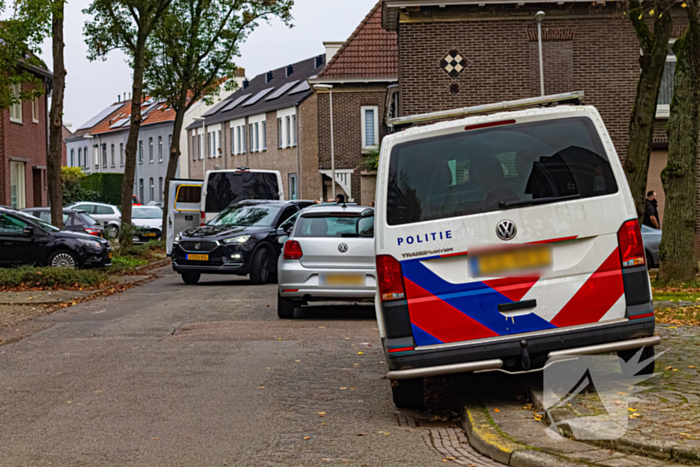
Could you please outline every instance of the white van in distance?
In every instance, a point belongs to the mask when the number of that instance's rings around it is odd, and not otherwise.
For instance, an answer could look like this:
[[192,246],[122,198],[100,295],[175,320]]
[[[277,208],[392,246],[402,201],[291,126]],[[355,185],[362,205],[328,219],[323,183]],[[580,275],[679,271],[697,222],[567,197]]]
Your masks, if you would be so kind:
[[[550,357],[615,352],[626,361],[641,355],[640,372],[653,371],[653,349],[660,339],[654,335],[655,321],[644,250],[633,199],[617,154],[597,109],[589,106],[557,105],[440,122],[387,135],[382,142],[377,180],[375,220],[375,251],[378,289],[376,311],[396,406],[408,407],[422,403],[424,376],[477,371],[540,371]],[[580,99],[584,93],[572,93],[395,119],[398,123],[424,121]]]

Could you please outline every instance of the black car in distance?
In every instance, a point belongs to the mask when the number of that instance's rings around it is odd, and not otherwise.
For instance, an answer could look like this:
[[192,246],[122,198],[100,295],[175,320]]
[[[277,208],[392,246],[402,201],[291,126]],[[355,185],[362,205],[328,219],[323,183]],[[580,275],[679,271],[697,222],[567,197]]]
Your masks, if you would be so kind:
[[250,275],[251,282],[255,284],[264,284],[273,279],[276,272],[278,257],[282,249],[280,238],[287,234],[280,228],[284,222],[302,209],[313,204],[313,201],[247,200],[232,204],[204,226],[184,231],[175,236],[172,253],[172,268],[181,275],[184,282],[188,284],[197,284],[202,274]]
[[[103,227],[93,218],[84,211],[79,209],[63,208],[63,230],[86,233],[93,236],[99,237],[103,237]],[[51,208],[25,208],[22,211],[40,219],[47,223],[51,224]]]
[[111,246],[107,240],[80,232],[62,231],[52,225],[26,213],[10,209],[0,208],[0,266],[8,266],[30,264],[45,266],[76,268],[99,267],[111,265]]

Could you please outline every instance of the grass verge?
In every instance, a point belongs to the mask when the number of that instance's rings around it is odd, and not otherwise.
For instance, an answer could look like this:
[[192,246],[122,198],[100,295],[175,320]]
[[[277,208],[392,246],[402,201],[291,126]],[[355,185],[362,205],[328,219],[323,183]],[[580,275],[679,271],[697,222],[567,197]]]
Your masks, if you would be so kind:
[[166,258],[165,247],[165,243],[161,241],[152,240],[146,243],[132,246],[127,248],[121,248],[117,247],[113,249],[112,266],[104,269],[111,274],[127,274],[136,272],[136,268],[146,265],[151,262]]
[[68,290],[86,288],[95,288],[110,282],[108,275],[103,270],[83,270],[63,268],[21,266],[10,268],[0,268],[0,291],[18,291],[38,289],[47,290],[61,289]]

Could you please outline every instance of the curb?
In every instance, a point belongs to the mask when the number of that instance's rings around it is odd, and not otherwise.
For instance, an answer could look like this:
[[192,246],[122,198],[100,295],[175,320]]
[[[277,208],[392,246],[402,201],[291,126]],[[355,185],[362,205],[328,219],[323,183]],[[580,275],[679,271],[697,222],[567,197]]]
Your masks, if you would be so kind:
[[478,452],[496,461],[512,467],[580,467],[583,463],[573,462],[551,454],[546,453],[512,441],[503,436],[496,428],[490,416],[482,405],[471,401],[459,401],[459,411],[463,428],[466,432],[469,443]]
[[[633,439],[623,437],[615,440],[607,440],[587,441],[591,444],[608,449],[655,458],[662,460],[670,460],[682,463],[696,464],[700,464],[700,447],[696,446],[689,446],[667,441],[658,441],[643,437],[636,437]],[[543,408],[543,394],[540,389],[530,388],[530,399],[535,406],[539,408]],[[555,421],[559,422],[564,420],[564,418],[559,418],[556,411],[552,411]],[[565,436],[570,437],[571,433],[566,429],[564,429]]]

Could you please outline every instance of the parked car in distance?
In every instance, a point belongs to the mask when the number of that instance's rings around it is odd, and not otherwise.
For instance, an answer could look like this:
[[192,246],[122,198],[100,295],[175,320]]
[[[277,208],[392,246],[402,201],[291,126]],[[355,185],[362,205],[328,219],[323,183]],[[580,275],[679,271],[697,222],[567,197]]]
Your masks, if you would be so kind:
[[0,265],[7,266],[29,264],[58,267],[75,268],[100,267],[111,265],[111,246],[107,240],[80,232],[62,231],[50,224],[27,213],[9,209],[0,208]]
[[162,233],[162,220],[163,212],[159,207],[151,206],[134,206],[132,209],[132,223],[137,227],[133,241],[144,242],[155,239],[160,241]]
[[251,282],[255,284],[264,284],[273,279],[277,271],[277,258],[281,251],[280,237],[288,235],[283,231],[278,229],[284,222],[300,210],[312,204],[313,201],[246,200],[231,205],[204,226],[183,231],[175,236],[171,257],[174,270],[180,274],[186,284],[197,284],[202,274],[215,274],[250,275]]
[[[99,237],[103,237],[103,227],[93,218],[84,211],[70,208],[63,208],[63,230],[72,231],[83,232],[93,236]],[[45,208],[26,208],[21,210],[50,224],[51,224],[51,208]]]
[[662,235],[662,230],[653,228],[646,225],[641,225],[641,232],[643,240],[647,262],[649,268],[658,268],[660,263],[659,252],[659,247]]
[[141,206],[141,204],[138,198],[135,194],[132,194],[132,206]]
[[[373,225],[373,209],[368,207],[325,204],[306,208],[299,215],[284,245],[283,252],[278,261],[278,317],[284,319],[293,318],[295,309],[311,301],[346,301],[374,300],[376,289]],[[358,234],[358,223],[363,232],[363,237]]]
[[95,202],[76,202],[67,207],[70,208],[84,211],[93,218],[97,220],[104,228],[104,235],[111,238],[118,238],[121,226],[121,212],[116,206],[108,204]]
[[146,206],[153,206],[158,207],[162,209],[164,203],[163,202],[151,201],[149,202],[148,202]]
[[[475,114],[497,109],[498,113],[478,115],[411,128],[388,135],[382,140],[376,185],[375,244],[378,291],[375,305],[394,403],[401,408],[423,404],[423,377],[463,372],[498,371],[512,374],[542,370],[547,361],[574,355],[616,352],[625,363],[622,371],[648,375],[654,372],[654,346],[659,344],[643,242],[633,199],[620,161],[599,112],[592,106],[562,105],[503,112],[504,109],[536,105],[539,97],[470,109]],[[470,114],[469,108],[407,117],[403,123]],[[580,100],[580,92],[540,98],[546,105],[564,99]]]

